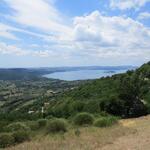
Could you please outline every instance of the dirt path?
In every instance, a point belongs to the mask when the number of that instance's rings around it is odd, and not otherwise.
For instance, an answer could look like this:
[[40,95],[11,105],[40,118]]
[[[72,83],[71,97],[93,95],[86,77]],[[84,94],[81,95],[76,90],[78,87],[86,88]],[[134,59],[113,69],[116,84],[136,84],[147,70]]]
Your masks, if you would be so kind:
[[117,139],[111,144],[105,146],[100,150],[150,150],[150,116],[145,116],[147,117],[143,117],[135,119],[122,120],[121,123],[123,126],[127,127],[132,128],[134,132],[131,134],[123,136]]

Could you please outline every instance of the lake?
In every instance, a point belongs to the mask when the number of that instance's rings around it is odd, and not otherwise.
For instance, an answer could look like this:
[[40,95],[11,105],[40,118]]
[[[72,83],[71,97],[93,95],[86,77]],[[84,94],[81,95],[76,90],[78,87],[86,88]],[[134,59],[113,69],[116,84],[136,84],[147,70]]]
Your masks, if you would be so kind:
[[82,80],[93,79],[97,79],[102,77],[111,76],[115,74],[122,73],[126,72],[128,70],[126,69],[124,70],[82,70],[68,71],[60,72],[56,72],[49,74],[43,76],[45,77],[55,79],[57,79],[69,81]]

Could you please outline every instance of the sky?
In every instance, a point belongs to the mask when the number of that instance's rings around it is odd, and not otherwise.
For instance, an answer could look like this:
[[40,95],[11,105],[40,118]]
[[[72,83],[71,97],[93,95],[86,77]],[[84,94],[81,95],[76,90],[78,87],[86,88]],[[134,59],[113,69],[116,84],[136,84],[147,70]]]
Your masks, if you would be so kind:
[[133,65],[138,66],[146,62],[150,61],[150,0],[0,0],[0,68],[25,67],[45,67],[68,66],[90,66],[95,65],[100,66]]

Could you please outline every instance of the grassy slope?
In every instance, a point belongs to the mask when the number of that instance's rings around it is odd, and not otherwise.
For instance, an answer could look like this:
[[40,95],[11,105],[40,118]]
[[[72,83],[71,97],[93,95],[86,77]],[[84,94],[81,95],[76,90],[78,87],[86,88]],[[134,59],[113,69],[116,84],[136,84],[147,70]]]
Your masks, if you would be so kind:
[[50,150],[48,149],[57,150],[88,150],[122,150],[122,148],[126,150],[128,149],[135,150],[149,150],[150,146],[150,125],[149,127],[150,121],[150,116],[146,116],[139,118],[135,119],[131,119],[121,120],[118,125],[115,125],[111,127],[107,128],[100,128],[90,127],[80,128],[81,134],[79,137],[76,136],[73,129],[71,129],[64,135],[59,136],[61,135],[60,134],[53,136],[50,135],[45,137],[46,136],[41,135],[37,137],[33,140],[14,147],[9,148],[6,150],[21,150],[19,149],[26,150],[30,149],[35,150],[39,149],[42,150]]

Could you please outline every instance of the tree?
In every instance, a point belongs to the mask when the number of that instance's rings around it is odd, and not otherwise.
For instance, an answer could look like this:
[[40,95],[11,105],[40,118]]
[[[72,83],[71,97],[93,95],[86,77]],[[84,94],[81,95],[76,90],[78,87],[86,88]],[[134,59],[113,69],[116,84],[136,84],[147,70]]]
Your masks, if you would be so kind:
[[139,78],[141,77],[136,74],[131,75],[133,76],[128,75],[124,76],[121,80],[119,86],[119,98],[124,101],[124,115],[127,117],[135,117],[140,116],[146,114],[146,108],[141,100],[142,98],[142,94],[141,90],[143,83],[143,79]]

